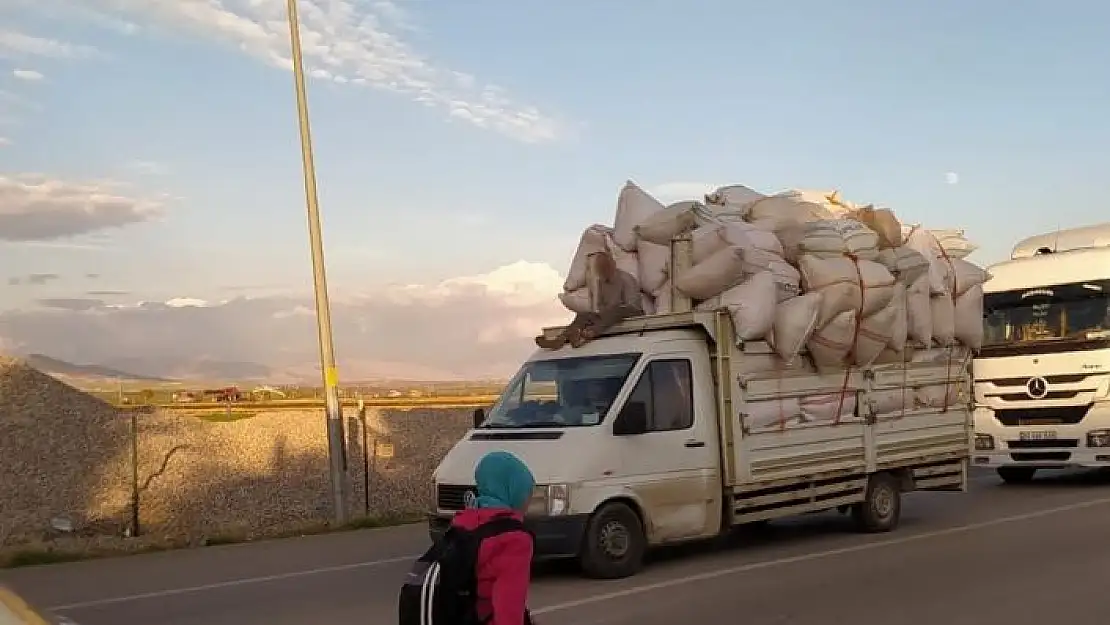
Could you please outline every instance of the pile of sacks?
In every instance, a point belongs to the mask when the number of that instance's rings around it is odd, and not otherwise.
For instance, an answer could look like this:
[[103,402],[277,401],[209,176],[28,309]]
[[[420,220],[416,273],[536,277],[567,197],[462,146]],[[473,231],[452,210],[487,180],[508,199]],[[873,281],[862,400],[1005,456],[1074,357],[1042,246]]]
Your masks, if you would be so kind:
[[[619,269],[635,276],[641,287],[645,314],[670,313],[672,288],[694,300],[696,310],[728,309],[739,341],[766,340],[787,364],[805,352],[819,370],[905,360],[908,348],[949,347],[960,344],[976,351],[982,344],[983,283],[991,276],[983,269],[963,259],[977,248],[958,230],[931,230],[916,226],[904,226],[890,210],[852,204],[833,192],[792,190],[768,196],[741,185],[724,187],[698,200],[684,201],[665,206],[631,181],[621,190],[613,227],[592,225],[583,234],[559,299],[573,312],[588,312],[587,266],[589,254],[607,249],[613,255]],[[680,275],[669,276],[670,240],[692,229],[693,265]]]

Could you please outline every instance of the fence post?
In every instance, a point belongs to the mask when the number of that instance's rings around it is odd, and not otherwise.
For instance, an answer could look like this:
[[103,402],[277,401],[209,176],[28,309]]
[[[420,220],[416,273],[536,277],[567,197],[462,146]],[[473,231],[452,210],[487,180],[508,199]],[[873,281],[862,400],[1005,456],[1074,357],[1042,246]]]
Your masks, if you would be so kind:
[[358,413],[361,424],[362,432],[362,447],[364,502],[364,514],[368,517],[370,513],[369,470],[369,461],[368,432],[366,414],[366,409],[364,401],[360,396],[358,403]]
[[140,504],[139,481],[138,440],[138,424],[137,411],[133,409],[128,411],[130,415],[131,470],[131,515],[132,535],[137,538],[140,534]]

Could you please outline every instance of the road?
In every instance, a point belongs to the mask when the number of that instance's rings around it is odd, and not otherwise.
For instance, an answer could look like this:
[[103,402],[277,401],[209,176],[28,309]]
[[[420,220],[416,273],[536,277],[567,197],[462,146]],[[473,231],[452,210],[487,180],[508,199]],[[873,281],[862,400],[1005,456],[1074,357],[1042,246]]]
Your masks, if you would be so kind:
[[[1110,560],[1105,544],[1110,519],[1110,476],[1088,473],[1056,476],[1023,487],[1003,486],[991,475],[977,474],[969,494],[914,494],[907,499],[902,527],[896,533],[866,536],[850,532],[846,519],[834,514],[816,515],[737,535],[728,545],[686,547],[657,554],[648,568],[636,578],[613,582],[586,581],[560,566],[540,567],[530,602],[540,625],[670,625],[674,623],[788,625],[851,623],[855,625],[1016,625],[1051,622],[1096,622],[1106,617],[1103,598]],[[394,625],[398,582],[427,539],[423,527],[410,526],[3,571],[0,579],[36,602],[87,625]]]

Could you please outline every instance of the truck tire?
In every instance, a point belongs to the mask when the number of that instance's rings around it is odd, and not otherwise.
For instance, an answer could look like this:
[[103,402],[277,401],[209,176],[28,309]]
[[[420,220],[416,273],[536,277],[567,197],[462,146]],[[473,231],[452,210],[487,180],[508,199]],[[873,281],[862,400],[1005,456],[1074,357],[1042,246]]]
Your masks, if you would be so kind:
[[997,468],[997,472],[1000,478],[1007,484],[1024,484],[1032,481],[1037,470],[1036,467],[1010,466]]
[[879,473],[871,476],[866,489],[864,501],[852,507],[852,515],[854,523],[859,531],[870,533],[888,532],[896,529],[900,521],[901,507],[901,486],[899,482],[894,476],[887,473]]
[[587,526],[583,544],[579,557],[581,568],[586,576],[598,579],[617,579],[629,577],[636,574],[642,566],[647,547],[647,542],[642,523],[638,515],[627,505],[615,502],[603,505],[591,518]]

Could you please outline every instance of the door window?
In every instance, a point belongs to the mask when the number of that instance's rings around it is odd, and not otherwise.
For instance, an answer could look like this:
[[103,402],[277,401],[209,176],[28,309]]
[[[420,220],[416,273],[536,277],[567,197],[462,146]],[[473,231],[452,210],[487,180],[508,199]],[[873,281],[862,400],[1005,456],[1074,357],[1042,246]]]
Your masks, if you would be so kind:
[[656,432],[680,430],[691,428],[693,423],[692,371],[689,359],[654,360],[648,364],[629,397],[628,402],[642,402],[646,409],[648,432]]

